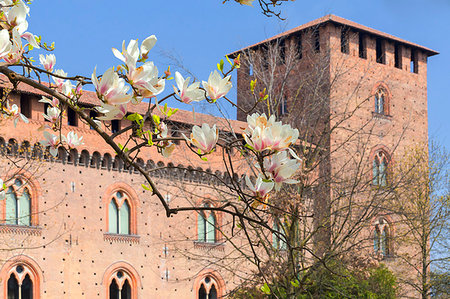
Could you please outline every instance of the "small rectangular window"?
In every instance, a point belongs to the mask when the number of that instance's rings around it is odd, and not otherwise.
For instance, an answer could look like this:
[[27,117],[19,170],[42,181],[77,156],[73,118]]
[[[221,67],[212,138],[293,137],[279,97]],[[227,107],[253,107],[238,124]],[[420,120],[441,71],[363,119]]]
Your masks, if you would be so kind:
[[297,49],[298,59],[301,59],[302,57],[303,50],[302,41],[302,35],[299,33],[297,36]]
[[[47,114],[48,110],[49,107],[50,109],[50,104],[48,103],[44,103],[44,114]],[[44,120],[48,122],[50,121],[45,118],[44,119]]]
[[31,110],[32,100],[33,96],[27,94],[21,93],[20,96],[20,113],[24,115],[25,117],[30,118],[31,118]]
[[68,107],[67,113],[68,121],[68,125],[71,126],[78,126],[78,118],[76,113],[73,109],[69,108]]
[[401,46],[399,44],[395,44],[395,50],[394,48],[395,54],[394,52],[395,60],[395,67],[401,69],[402,67],[402,55]]
[[113,133],[117,133],[120,129],[120,120],[112,120],[111,123],[111,132]]
[[317,53],[321,52],[320,51],[320,35],[319,28],[316,28],[313,32],[313,41],[314,51]]
[[344,27],[342,27],[341,30],[341,52],[347,54],[349,53],[349,32],[348,28]]
[[416,50],[412,49],[411,50],[411,60],[410,71],[417,74],[419,72],[418,65],[418,60]]
[[384,41],[380,38],[376,38],[376,62],[379,63],[385,64],[385,56]]
[[283,64],[285,63],[286,47],[285,41],[283,38],[279,43],[279,52],[281,64]]
[[363,33],[359,33],[359,57],[365,59],[367,58],[367,52],[366,41],[366,37]]
[[[91,119],[95,119],[98,115],[98,113],[96,111],[92,110],[90,112],[90,117]],[[92,125],[91,127],[90,125],[90,129],[93,129]]]

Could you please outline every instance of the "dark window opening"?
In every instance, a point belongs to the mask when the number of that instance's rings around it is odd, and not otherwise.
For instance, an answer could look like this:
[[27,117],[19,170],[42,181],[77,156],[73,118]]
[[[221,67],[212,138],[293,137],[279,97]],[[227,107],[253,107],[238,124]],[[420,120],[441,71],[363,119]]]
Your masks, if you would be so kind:
[[313,32],[313,39],[314,51],[317,53],[321,52],[320,51],[320,35],[319,28],[316,28]]
[[395,58],[395,67],[401,69],[402,67],[402,55],[401,46],[399,44],[395,44],[394,54]]
[[[97,111],[91,110],[89,114],[91,119],[95,120],[95,119],[98,115],[98,113],[96,112]],[[93,129],[92,125],[91,127],[90,125],[90,129]]]
[[359,57],[362,58],[366,59],[367,57],[366,40],[366,36],[364,34],[360,33],[359,34]]
[[384,46],[383,41],[381,38],[377,38],[376,41],[376,62],[379,63],[385,64],[385,59]]
[[284,96],[280,102],[279,105],[279,116],[282,116],[288,113],[287,106],[287,97]]
[[302,43],[302,36],[303,35],[299,34],[297,36],[297,49],[298,59],[301,59],[302,57],[303,48]]
[[418,61],[416,53],[417,52],[413,49],[411,49],[411,58],[410,71],[417,74],[419,70],[418,69]]
[[111,132],[113,133],[117,133],[120,129],[120,120],[112,120],[111,123]]
[[348,28],[344,27],[341,30],[341,52],[347,54],[349,53],[349,32]]
[[285,62],[286,48],[286,44],[284,39],[279,42],[279,44],[280,60],[283,65]]
[[72,109],[70,108],[69,107],[67,111],[68,121],[68,125],[71,126],[78,126],[78,120],[76,112]]
[[[48,103],[44,103],[44,113],[47,114],[48,112],[49,107],[50,109],[50,104]],[[48,122],[50,121],[45,118],[43,119],[47,122]]]
[[31,118],[31,113],[32,97],[31,95],[25,94],[21,93],[23,94],[20,94],[20,111],[25,117],[30,118]]
[[261,49],[261,54],[262,64],[264,69],[268,69],[269,67],[269,52],[267,47],[265,46],[264,45]]

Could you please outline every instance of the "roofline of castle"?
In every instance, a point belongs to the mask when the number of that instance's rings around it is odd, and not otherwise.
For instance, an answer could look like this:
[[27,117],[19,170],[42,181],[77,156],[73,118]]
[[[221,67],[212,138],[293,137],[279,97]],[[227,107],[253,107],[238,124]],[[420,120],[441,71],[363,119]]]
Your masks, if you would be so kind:
[[332,23],[347,26],[356,30],[368,33],[400,43],[405,44],[411,47],[419,49],[425,52],[429,56],[436,55],[440,53],[431,49],[408,41],[389,34],[383,32],[357,23],[335,15],[330,14],[327,15],[294,28],[284,32],[276,35],[254,44],[233,52],[227,55],[232,57],[237,55],[239,53],[250,49],[279,38],[288,36],[297,32],[305,30],[312,27],[323,25],[327,23]]

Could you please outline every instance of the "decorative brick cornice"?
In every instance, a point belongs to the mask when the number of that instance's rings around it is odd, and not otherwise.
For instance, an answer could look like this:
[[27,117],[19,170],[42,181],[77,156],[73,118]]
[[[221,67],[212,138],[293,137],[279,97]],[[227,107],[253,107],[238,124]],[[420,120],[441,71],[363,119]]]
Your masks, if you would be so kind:
[[29,235],[40,236],[42,232],[42,228],[41,227],[33,226],[10,225],[1,224],[0,227],[0,233],[18,234]]
[[195,249],[208,250],[206,251],[213,250],[224,251],[225,245],[225,243],[212,243],[204,242],[194,241],[194,247]]
[[104,233],[104,239],[105,241],[121,243],[133,243],[138,244],[140,241],[140,236],[136,235],[116,234],[108,233]]

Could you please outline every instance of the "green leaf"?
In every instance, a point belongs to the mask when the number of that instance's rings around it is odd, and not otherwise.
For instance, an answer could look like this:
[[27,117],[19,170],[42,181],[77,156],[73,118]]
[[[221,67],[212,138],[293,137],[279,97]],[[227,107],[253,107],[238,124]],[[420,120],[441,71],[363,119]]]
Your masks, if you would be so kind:
[[142,184],[140,185],[144,188],[143,189],[150,191],[152,190],[150,187],[144,184]]
[[271,293],[271,291],[268,285],[266,284],[268,283],[263,283],[265,284],[261,287],[261,291],[268,295],[272,294]]
[[257,80],[257,79],[253,80],[251,80],[250,85],[251,91],[253,95],[254,93],[255,88]]
[[207,161],[207,157],[206,156],[202,156],[201,158],[203,161]]
[[292,285],[293,286],[296,288],[298,288],[300,284],[300,283],[297,279],[293,281],[290,281],[290,282]]
[[148,145],[151,146],[153,145],[152,137],[152,133],[150,131],[146,131],[148,132]]
[[131,121],[134,121],[139,122],[137,121],[143,120],[143,116],[138,113],[134,113],[129,115],[128,114],[127,119]]
[[220,63],[217,64],[217,67],[219,71],[223,72],[223,70],[224,62],[222,58],[220,62]]
[[160,117],[157,115],[153,114],[152,117],[155,124],[159,125],[160,123]]
[[233,64],[230,60],[228,56],[227,55],[225,56],[230,65],[234,65]]

